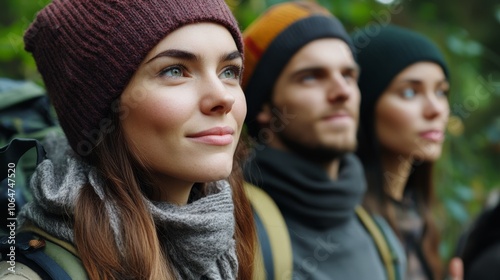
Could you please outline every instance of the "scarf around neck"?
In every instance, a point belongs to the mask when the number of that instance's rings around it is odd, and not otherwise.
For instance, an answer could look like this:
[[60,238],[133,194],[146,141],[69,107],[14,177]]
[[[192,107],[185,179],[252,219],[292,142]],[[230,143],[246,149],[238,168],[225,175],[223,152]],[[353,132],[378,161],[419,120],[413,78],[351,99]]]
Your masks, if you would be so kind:
[[[235,227],[234,210],[231,189],[228,182],[224,180],[209,184],[210,194],[186,205],[180,206],[162,202],[151,201],[145,198],[147,206],[151,213],[157,228],[160,241],[164,247],[164,251],[172,262],[179,279],[236,279],[238,267],[234,236]],[[120,221],[120,213],[112,201],[107,200],[104,196],[102,179],[96,170],[74,155],[65,138],[61,136],[50,136],[45,141],[44,146],[47,151],[48,158],[39,164],[31,180],[30,186],[33,193],[33,200],[24,206],[18,217],[20,226],[28,221],[57,238],[74,244],[73,221],[74,208],[79,192],[85,183],[90,182],[95,191],[104,203],[118,248],[120,248],[126,230],[122,228]]]
[[259,150],[255,150],[252,159],[245,167],[245,179],[251,183],[262,188],[272,197],[285,217],[296,220],[313,228],[324,229],[341,224],[353,217],[355,208],[361,201],[366,188],[366,184],[361,164],[356,156],[352,154],[345,155],[341,160],[339,167],[338,180],[331,180],[323,167],[291,153],[279,150],[267,146]]

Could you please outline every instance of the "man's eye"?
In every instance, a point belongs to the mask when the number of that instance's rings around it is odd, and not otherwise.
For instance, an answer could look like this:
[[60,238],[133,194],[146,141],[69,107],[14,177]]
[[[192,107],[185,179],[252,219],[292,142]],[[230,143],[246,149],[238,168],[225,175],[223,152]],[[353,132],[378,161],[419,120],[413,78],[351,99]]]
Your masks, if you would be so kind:
[[303,83],[312,82],[318,79],[318,77],[316,73],[305,73],[299,77],[298,80],[299,82]]

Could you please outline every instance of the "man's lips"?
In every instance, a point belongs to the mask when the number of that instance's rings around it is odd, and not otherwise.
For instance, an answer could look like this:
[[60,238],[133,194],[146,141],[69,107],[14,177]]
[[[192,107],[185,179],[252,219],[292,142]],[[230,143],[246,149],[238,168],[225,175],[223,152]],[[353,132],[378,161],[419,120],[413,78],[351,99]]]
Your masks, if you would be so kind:
[[327,110],[329,111],[324,111],[322,115],[322,119],[332,119],[339,118],[348,117],[353,119],[355,114],[348,108],[344,107],[338,107],[338,108]]
[[335,112],[337,113],[333,113],[323,116],[322,120],[326,122],[336,126],[340,126],[347,125],[353,122],[353,117],[349,114],[346,112]]
[[207,144],[209,145],[222,146],[232,144],[233,140],[234,129],[228,126],[223,127],[214,127],[206,130],[191,134],[187,135],[187,138],[189,138],[196,142]]
[[336,114],[331,114],[324,117],[323,118],[323,119],[328,120],[335,119],[348,118],[352,118],[349,114],[345,113],[334,113]]

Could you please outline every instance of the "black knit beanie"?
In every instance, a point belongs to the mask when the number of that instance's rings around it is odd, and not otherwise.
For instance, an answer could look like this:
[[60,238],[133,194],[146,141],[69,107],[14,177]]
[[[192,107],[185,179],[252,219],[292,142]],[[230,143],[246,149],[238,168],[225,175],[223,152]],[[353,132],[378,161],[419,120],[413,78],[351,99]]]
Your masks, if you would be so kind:
[[361,69],[360,77],[358,82],[361,94],[361,111],[371,110],[382,93],[389,85],[395,76],[407,67],[416,62],[427,61],[436,63],[442,68],[445,75],[448,79],[448,69],[444,57],[438,48],[431,40],[424,36],[408,29],[392,25],[387,25],[376,29],[369,26],[355,32],[351,36],[356,49],[356,57]]
[[230,32],[240,52],[244,53],[239,26],[224,0],[55,0],[38,13],[36,18],[24,35],[25,49],[32,53],[59,118],[60,123],[73,150],[81,156],[87,156],[104,133],[109,133],[111,125],[110,115],[117,106],[116,102],[142,61],[153,47],[170,33],[185,25],[202,22],[210,22],[222,25]]
[[271,97],[273,86],[284,68],[294,54],[311,41],[324,38],[337,38],[343,41],[354,51],[350,38],[340,21],[327,10],[318,4],[302,1],[277,4],[271,7],[252,23],[243,33],[243,37],[245,49],[245,70],[243,78],[243,87],[247,102],[247,114],[245,122],[250,136],[257,137],[259,126],[255,119],[262,107]]

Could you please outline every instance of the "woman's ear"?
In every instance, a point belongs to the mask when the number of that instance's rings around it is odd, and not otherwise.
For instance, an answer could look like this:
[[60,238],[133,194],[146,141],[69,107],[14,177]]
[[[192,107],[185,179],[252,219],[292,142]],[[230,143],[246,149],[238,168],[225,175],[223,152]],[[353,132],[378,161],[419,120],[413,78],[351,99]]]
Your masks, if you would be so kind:
[[265,103],[262,107],[261,111],[257,114],[256,119],[259,124],[263,126],[265,126],[269,125],[270,122],[272,117],[271,107],[269,103]]

